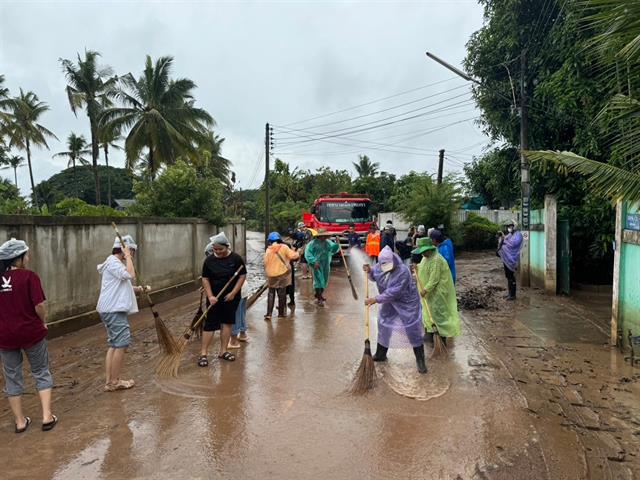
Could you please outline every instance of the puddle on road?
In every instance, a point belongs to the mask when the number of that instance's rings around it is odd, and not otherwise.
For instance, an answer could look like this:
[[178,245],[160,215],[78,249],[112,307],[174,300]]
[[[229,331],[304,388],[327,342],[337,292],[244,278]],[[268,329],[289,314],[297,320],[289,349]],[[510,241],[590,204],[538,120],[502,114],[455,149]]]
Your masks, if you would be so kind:
[[385,382],[392,391],[401,396],[421,401],[427,401],[444,395],[449,389],[451,385],[441,361],[427,361],[428,373],[423,375],[418,373],[416,369],[415,360],[412,350],[392,350],[390,354],[389,360],[383,364],[377,363],[376,367],[380,378]]

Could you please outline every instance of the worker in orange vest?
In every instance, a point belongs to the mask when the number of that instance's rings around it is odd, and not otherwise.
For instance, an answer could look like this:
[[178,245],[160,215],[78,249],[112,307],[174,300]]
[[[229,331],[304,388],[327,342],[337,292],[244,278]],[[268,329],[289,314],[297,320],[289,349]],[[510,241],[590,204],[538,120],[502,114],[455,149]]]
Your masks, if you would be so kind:
[[372,264],[376,262],[380,251],[381,236],[380,232],[375,224],[372,224],[366,239],[365,252],[371,259]]

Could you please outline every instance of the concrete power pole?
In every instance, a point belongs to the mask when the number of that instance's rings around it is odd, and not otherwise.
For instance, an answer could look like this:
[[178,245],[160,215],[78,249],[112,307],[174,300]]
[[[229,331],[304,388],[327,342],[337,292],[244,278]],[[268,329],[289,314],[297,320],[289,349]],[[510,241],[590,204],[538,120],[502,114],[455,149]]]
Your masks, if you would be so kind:
[[269,179],[270,163],[271,134],[269,123],[266,123],[265,130],[265,224],[265,248],[268,243],[267,239],[270,231],[270,183]]
[[446,150],[443,149],[439,150],[439,162],[437,178],[437,183],[438,185],[442,184],[443,177],[443,173],[444,155],[445,151]]
[[521,232],[523,236],[523,241],[520,258],[520,278],[521,286],[530,287],[530,166],[528,158],[522,153],[529,148],[528,143],[528,126],[527,103],[526,73],[526,50],[521,53],[521,65],[520,88],[521,97],[520,102],[520,143],[521,153],[520,157],[521,161],[521,206],[522,210],[521,219]]

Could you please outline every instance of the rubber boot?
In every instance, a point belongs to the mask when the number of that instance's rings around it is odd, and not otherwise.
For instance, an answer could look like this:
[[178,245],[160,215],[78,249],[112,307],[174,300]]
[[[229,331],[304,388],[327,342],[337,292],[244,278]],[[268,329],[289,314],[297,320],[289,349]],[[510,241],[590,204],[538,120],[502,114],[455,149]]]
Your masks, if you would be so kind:
[[426,365],[425,358],[424,346],[422,345],[413,348],[414,354],[416,358],[416,362],[417,368],[420,374],[426,374],[428,370]]
[[514,280],[509,280],[508,285],[509,294],[507,298],[507,300],[515,300],[516,298],[516,281]]
[[426,330],[423,339],[423,341],[428,343],[433,344],[434,340],[433,338],[434,336],[433,332],[426,332]]
[[387,355],[388,347],[385,347],[378,343],[377,346],[376,352],[373,357],[374,362],[383,362],[387,360]]
[[286,309],[286,286],[285,288],[281,288],[277,290],[278,298],[278,315],[280,318],[285,317],[287,312]]
[[267,304],[267,313],[265,317],[271,317],[274,309],[276,293],[276,289],[270,288],[268,289]]

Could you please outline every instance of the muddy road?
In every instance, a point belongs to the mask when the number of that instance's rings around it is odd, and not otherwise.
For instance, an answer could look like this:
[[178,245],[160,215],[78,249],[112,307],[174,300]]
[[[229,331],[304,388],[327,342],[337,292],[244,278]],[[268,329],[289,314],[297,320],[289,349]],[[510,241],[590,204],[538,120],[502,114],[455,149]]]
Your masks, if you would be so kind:
[[[102,393],[105,332],[100,324],[49,342],[56,389],[53,408],[61,423],[49,434],[34,428],[19,436],[13,433],[12,417],[5,401],[0,410],[0,457],[3,461],[3,478],[104,479],[144,478],[353,479],[521,479],[640,478],[640,373],[606,345],[607,301],[592,297],[584,300],[545,297],[533,289],[523,293],[517,302],[506,304],[499,260],[486,254],[463,255],[458,261],[460,295],[472,310],[463,310],[463,333],[445,358],[428,361],[429,374],[418,375],[411,350],[390,350],[388,364],[378,365],[378,387],[366,397],[355,398],[345,394],[363,352],[363,304],[353,300],[343,269],[336,268],[326,295],[329,301],[323,310],[314,305],[311,281],[297,279],[297,309],[292,317],[264,322],[265,297],[248,312],[250,342],[237,351],[238,359],[232,363],[213,360],[208,368],[197,368],[198,344],[189,344],[177,379],[159,379],[152,373],[158,354],[152,318],[147,310],[131,318],[135,342],[127,357],[124,378],[134,378],[138,384],[130,391]],[[158,310],[176,335],[189,323],[197,307],[197,292],[159,305]],[[250,238],[251,285],[262,283],[255,266],[259,259],[259,237]],[[38,418],[37,400],[33,393],[25,397],[25,413]]]

